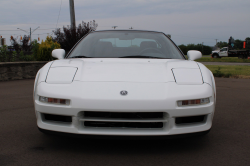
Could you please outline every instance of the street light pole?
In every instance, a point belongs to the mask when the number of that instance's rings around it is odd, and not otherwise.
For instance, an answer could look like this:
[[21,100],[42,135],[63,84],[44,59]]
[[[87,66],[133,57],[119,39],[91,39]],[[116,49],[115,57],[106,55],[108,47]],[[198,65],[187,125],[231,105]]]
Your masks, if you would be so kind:
[[31,28],[30,27],[30,32],[27,31],[20,28],[16,28],[29,34],[30,34],[30,45],[32,42],[32,38],[31,37],[32,33],[38,29],[39,28],[41,27],[39,25],[37,28],[32,31],[31,32]]
[[75,28],[76,27],[75,18],[74,2],[74,1],[75,0],[69,0],[70,15],[71,27],[71,28]]

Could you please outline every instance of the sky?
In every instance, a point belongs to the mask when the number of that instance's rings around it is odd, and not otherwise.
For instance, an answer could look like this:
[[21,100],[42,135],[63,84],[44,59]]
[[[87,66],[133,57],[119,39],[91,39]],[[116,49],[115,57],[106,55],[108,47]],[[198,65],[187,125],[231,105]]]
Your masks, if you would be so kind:
[[[250,0],[159,0],[74,0],[76,23],[79,24],[83,21],[88,22],[94,19],[98,25],[98,30],[112,29],[112,26],[118,26],[117,29],[128,29],[132,27],[135,29],[160,31],[171,35],[172,39],[177,45],[184,44],[193,44],[204,43],[204,45],[214,46],[216,43],[216,39],[227,42],[231,35],[235,39],[245,40],[246,37],[250,37]],[[39,27],[32,35],[32,39],[45,39],[47,35],[52,33],[55,28],[61,28],[70,24],[69,0],[0,0],[0,33],[6,40],[7,44],[10,44],[10,36],[18,37],[29,34],[16,28],[22,29],[26,31],[33,30]]]

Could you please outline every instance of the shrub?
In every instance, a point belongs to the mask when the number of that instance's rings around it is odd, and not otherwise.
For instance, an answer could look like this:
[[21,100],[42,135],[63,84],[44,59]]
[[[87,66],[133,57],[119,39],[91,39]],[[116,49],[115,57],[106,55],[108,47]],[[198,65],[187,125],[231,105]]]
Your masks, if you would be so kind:
[[224,74],[220,71],[221,69],[221,67],[218,67],[218,69],[214,71],[216,72],[212,74],[216,77],[222,77],[223,75]]
[[13,50],[12,55],[11,61],[14,62],[16,61],[17,53],[18,52],[14,51]]
[[60,48],[60,44],[56,43],[58,42],[53,42],[52,39],[52,37],[47,36],[46,40],[41,42],[41,44],[39,46],[37,53],[37,60],[40,61],[49,61],[53,59],[51,55],[51,52],[55,49],[56,49]]
[[26,59],[24,54],[22,50],[19,55],[19,59],[22,61],[26,61],[24,60]]
[[5,45],[1,47],[0,48],[0,62],[4,62],[7,61],[8,56],[7,58],[8,55],[7,54],[8,50],[7,52],[7,46]]
[[232,76],[232,74],[230,73],[226,73],[226,74],[221,72],[221,67],[218,67],[217,71],[216,69],[215,72],[212,74],[216,77],[223,77],[228,78]]
[[34,58],[35,59],[37,59],[38,55],[39,47],[40,44],[36,41],[38,40],[34,40],[32,43],[32,50]]

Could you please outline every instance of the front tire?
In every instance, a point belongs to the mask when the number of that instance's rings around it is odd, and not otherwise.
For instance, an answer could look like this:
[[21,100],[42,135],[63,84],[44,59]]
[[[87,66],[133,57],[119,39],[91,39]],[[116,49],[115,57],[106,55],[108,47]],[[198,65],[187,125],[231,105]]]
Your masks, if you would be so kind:
[[218,54],[213,54],[213,58],[220,58]]

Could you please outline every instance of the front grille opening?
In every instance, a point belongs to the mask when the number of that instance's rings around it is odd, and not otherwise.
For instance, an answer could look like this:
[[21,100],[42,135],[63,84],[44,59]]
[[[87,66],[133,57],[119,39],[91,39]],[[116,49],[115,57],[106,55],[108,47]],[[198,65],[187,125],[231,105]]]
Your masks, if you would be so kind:
[[175,118],[175,123],[178,124],[184,124],[197,123],[204,122],[205,120],[205,115],[200,115],[202,116],[196,116],[182,117]]
[[159,118],[163,118],[163,112],[125,112],[127,113],[123,112],[99,112],[85,111],[84,113],[84,117],[93,118],[103,118],[120,119],[142,119]]
[[72,117],[70,116],[57,115],[47,114],[43,114],[45,120],[48,121],[64,122],[70,123],[71,121],[72,123]]
[[163,128],[163,123],[161,122],[105,122],[89,121],[85,121],[84,124],[84,126],[89,127],[109,127],[116,128],[114,127],[121,128],[148,128],[146,129],[151,128]]

